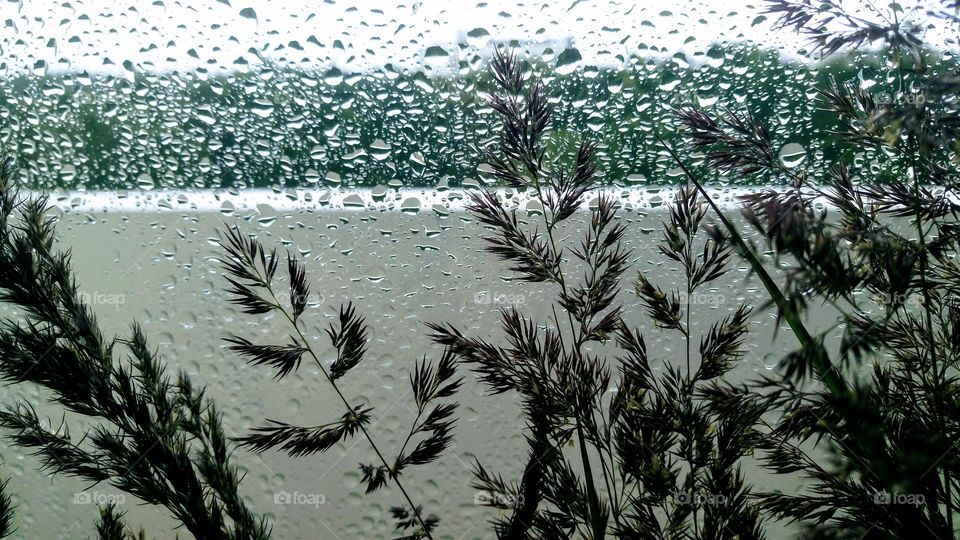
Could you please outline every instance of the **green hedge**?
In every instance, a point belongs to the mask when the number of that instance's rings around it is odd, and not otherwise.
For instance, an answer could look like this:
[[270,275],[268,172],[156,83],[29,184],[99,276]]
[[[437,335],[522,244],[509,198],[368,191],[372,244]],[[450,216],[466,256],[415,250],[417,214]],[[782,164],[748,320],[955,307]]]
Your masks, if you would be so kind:
[[[455,77],[433,77],[387,69],[368,75],[345,75],[334,69],[324,73],[278,68],[226,75],[138,73],[131,78],[78,75],[25,75],[0,81],[0,137],[16,157],[30,188],[114,189],[152,186],[156,188],[299,187],[340,183],[347,186],[436,186],[445,179],[452,186],[480,175],[481,148],[494,138],[498,128],[484,98],[489,82],[481,61],[473,58]],[[883,75],[868,57],[840,58],[821,66],[783,61],[777,52],[744,47],[726,49],[715,48],[693,60],[680,55],[665,60],[634,58],[623,70],[582,67],[564,76],[541,64],[532,69],[544,78],[555,103],[556,123],[550,139],[555,148],[570,150],[583,134],[600,143],[604,183],[617,185],[670,183],[662,174],[669,167],[653,136],[656,131],[681,148],[667,108],[694,101],[747,107],[775,131],[778,142],[803,144],[809,154],[840,152],[838,145],[820,146],[818,133],[831,127],[819,112],[812,88],[834,77],[844,81]],[[736,185],[743,181],[734,177],[723,181]]]

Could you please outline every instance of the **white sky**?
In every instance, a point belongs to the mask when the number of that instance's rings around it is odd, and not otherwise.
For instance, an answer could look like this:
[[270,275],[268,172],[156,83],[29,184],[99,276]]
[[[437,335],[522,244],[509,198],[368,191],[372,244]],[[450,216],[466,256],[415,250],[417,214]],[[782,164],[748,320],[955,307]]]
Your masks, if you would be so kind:
[[[748,40],[782,49],[787,55],[800,48],[802,40],[790,31],[772,32],[769,21],[752,25],[762,8],[762,0],[641,0],[637,1],[569,0],[545,0],[522,2],[495,0],[297,0],[24,0],[0,3],[0,18],[5,25],[0,41],[0,54],[7,70],[19,71],[45,66],[52,71],[124,72],[124,62],[140,71],[190,70],[202,67],[212,72],[239,69],[262,62],[255,51],[272,61],[324,67],[333,65],[354,73],[383,66],[457,65],[460,42],[484,49],[493,38],[544,44],[558,50],[568,43],[578,48],[587,64],[617,65],[624,56],[652,54],[645,48],[654,47],[669,50],[703,51],[711,42]],[[451,55],[424,59],[427,48],[438,44]],[[468,40],[467,32],[480,27],[491,35]],[[871,0],[854,0],[845,4],[865,6]],[[290,47],[290,42],[298,42],[303,51]],[[915,3],[907,0],[902,4],[909,9]]]

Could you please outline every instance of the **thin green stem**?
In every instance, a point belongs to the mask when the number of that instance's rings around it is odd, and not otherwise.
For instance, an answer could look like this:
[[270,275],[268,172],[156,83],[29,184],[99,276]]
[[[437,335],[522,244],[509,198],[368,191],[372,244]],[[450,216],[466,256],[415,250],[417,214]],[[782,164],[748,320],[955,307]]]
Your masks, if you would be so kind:
[[[694,260],[692,247],[694,231],[690,227],[688,222],[685,252],[686,289],[685,310],[685,330],[684,334],[686,353],[686,375],[687,381],[686,388],[688,389],[684,398],[693,409],[692,396],[694,391],[691,370],[691,329],[690,325],[691,315],[691,297],[693,292],[692,275],[694,269],[686,265],[692,265]],[[695,492],[697,467],[693,465],[696,459],[691,459],[691,468],[690,473],[693,485],[691,489],[692,519],[695,533],[695,537],[699,538],[698,507],[698,498]],[[692,454],[690,458],[696,458]]]
[[589,457],[581,424],[578,421],[576,426],[581,458],[584,465],[584,472],[591,517],[591,525],[594,540],[602,540],[605,536],[605,532],[606,528],[605,521],[601,518],[602,514],[598,495],[594,486],[593,474],[591,469]]

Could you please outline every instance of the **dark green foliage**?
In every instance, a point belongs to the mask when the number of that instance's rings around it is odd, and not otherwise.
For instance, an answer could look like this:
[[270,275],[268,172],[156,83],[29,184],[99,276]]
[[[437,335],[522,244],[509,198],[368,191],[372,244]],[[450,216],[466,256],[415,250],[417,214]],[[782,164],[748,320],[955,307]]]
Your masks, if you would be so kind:
[[270,365],[276,369],[275,379],[281,379],[285,376],[299,367],[302,357],[306,350],[296,343],[285,345],[257,345],[239,336],[233,336],[224,340],[231,344],[227,349],[248,358],[249,362],[258,365]]
[[[434,461],[449,445],[452,440],[453,416],[457,404],[443,403],[430,407],[435,400],[453,397],[462,385],[462,379],[454,379],[456,371],[455,358],[448,348],[439,361],[435,372],[425,358],[417,364],[415,371],[409,376],[417,411],[417,417],[399,452],[393,468],[395,475],[409,465],[422,465]],[[417,436],[423,437],[411,452],[407,453],[406,449],[410,442]]]
[[[123,520],[124,512],[118,512],[114,503],[111,502],[100,508],[100,516],[96,524],[97,540],[137,540],[137,537],[129,532]],[[142,530],[139,538],[143,538]]]
[[392,516],[397,524],[397,528],[405,535],[397,538],[396,540],[416,540],[425,536],[429,537],[440,521],[434,516],[428,517],[425,521],[421,521],[418,517],[422,511],[421,507],[416,507],[414,511],[399,507],[395,507],[391,509]]
[[[737,361],[749,311],[745,305],[714,325],[700,340],[700,359],[695,370],[688,359],[686,376],[671,367],[664,376],[654,377],[642,336],[625,325],[616,296],[631,255],[621,244],[626,229],[617,217],[614,200],[601,193],[578,246],[564,247],[554,237],[559,225],[575,214],[597,180],[592,144],[581,142],[570,174],[565,171],[563,160],[545,151],[543,139],[553,123],[541,84],[524,76],[525,66],[513,56],[498,51],[492,66],[498,87],[490,102],[504,121],[498,145],[487,157],[496,175],[509,185],[529,190],[544,209],[543,233],[523,222],[490,191],[472,193],[470,210],[491,230],[487,250],[509,262],[522,280],[551,282],[558,290],[552,319],[540,321],[511,307],[500,310],[505,345],[466,336],[452,325],[430,324],[433,339],[451,350],[478,375],[494,394],[517,392],[526,416],[529,457],[520,480],[512,483],[477,462],[474,487],[482,491],[480,501],[502,511],[492,524],[498,538],[722,538],[762,538],[761,519],[738,467],[738,460],[756,448],[760,440],[755,428],[768,403],[723,387],[719,380]],[[688,279],[683,298],[724,275],[731,251],[725,242],[709,239],[694,247],[705,211],[695,190],[683,189],[671,209],[661,253],[681,264]],[[663,292],[641,275],[637,287],[654,321],[663,328],[678,330],[690,347],[689,310],[679,291]],[[585,348],[586,343],[601,344],[615,338],[624,354],[617,358],[596,357]],[[586,269],[582,279],[575,283],[570,277],[570,261]],[[702,501],[707,493],[715,503],[706,509]],[[619,364],[619,377],[614,378],[609,365]],[[605,392],[612,385],[619,387],[613,398]],[[568,455],[562,449],[571,445],[577,448]],[[708,388],[726,400],[708,395]]]
[[708,148],[707,159],[716,167],[726,172],[738,172],[747,175],[767,169],[775,169],[782,166],[766,128],[748,116],[726,109],[722,122],[717,122],[697,109],[690,108],[679,111],[680,119],[687,128],[687,136],[695,148]]
[[330,377],[334,380],[338,379],[344,375],[361,361],[366,351],[366,325],[363,317],[357,316],[352,305],[341,307],[339,318],[339,328],[335,328],[332,324],[326,331],[333,345],[337,350],[337,358],[330,367]]
[[507,210],[493,192],[483,191],[472,195],[469,210],[484,224],[495,228],[497,234],[488,238],[490,252],[496,255],[501,259],[512,263],[510,270],[519,273],[522,280],[533,282],[540,282],[555,279],[560,261],[552,254],[547,240],[536,231],[528,233],[523,230],[517,219],[516,212]]
[[[862,153],[882,149],[890,174],[880,175],[863,163],[827,160],[789,169],[777,160],[758,159],[773,137],[763,128],[740,129],[760,124],[746,112],[717,121],[701,110],[684,110],[680,116],[692,144],[705,151],[705,159],[719,170],[773,175],[788,181],[790,189],[766,191],[745,197],[743,214],[785,271],[780,315],[801,315],[812,302],[829,303],[840,311],[839,331],[829,329],[815,336],[798,332],[802,347],[781,360],[782,380],[765,378],[748,394],[761,395],[783,413],[762,442],[764,464],[775,473],[800,476],[810,489],[797,493],[766,493],[761,508],[775,516],[805,524],[808,538],[954,538],[954,515],[960,508],[956,439],[960,408],[960,382],[956,375],[960,353],[956,330],[958,236],[957,231],[956,124],[958,98],[953,76],[926,64],[916,27],[901,21],[895,9],[878,13],[879,23],[845,14],[839,2],[808,3],[771,0],[768,5],[784,27],[794,27],[810,36],[817,48],[829,53],[882,39],[892,69],[883,88],[895,100],[882,102],[853,83],[833,81],[819,92],[823,110],[837,115],[841,139]],[[826,360],[826,340],[838,337],[840,348]],[[826,464],[809,453],[811,446],[833,456]],[[845,30],[828,30],[822,26],[830,20],[842,20]],[[731,237],[737,232],[728,226],[716,236]],[[828,384],[827,377],[842,378],[843,385]],[[929,14],[953,20],[946,11]],[[826,384],[803,384],[810,377]]]
[[271,420],[266,420],[272,425],[253,429],[253,434],[238,439],[241,445],[257,452],[275,448],[283,451],[293,457],[298,457],[326,451],[338,443],[354,436],[362,425],[369,424],[371,408],[358,408],[344,414],[340,420],[327,425],[307,428],[294,426]]
[[884,40],[896,47],[903,47],[919,53],[919,48],[922,43],[919,28],[902,24],[898,20],[894,11],[903,9],[898,7],[890,10],[889,17],[882,17],[880,21],[873,21],[854,14],[843,6],[842,0],[811,1],[807,0],[766,0],[766,13],[777,16],[779,28],[795,28],[808,38],[814,49],[826,55],[845,49],[854,48],[880,40]]
[[239,477],[222,432],[219,413],[183,372],[172,379],[136,323],[126,338],[107,339],[100,332],[95,315],[82,301],[71,267],[69,254],[54,247],[56,219],[46,213],[46,198],[21,199],[12,183],[12,165],[7,161],[0,169],[0,301],[17,308],[18,314],[0,322],[0,378],[9,383],[32,382],[47,389],[51,400],[71,412],[89,417],[95,425],[79,439],[72,436],[65,422],[53,430],[40,420],[30,403],[8,404],[0,414],[0,425],[8,430],[10,440],[16,445],[32,449],[48,472],[79,477],[92,483],[105,482],[150,504],[164,506],[196,539],[266,539],[271,529],[265,520],[254,515],[239,497]]
[[742,303],[732,314],[714,323],[699,341],[699,357],[694,368],[690,319],[693,299],[698,297],[698,289],[725,275],[730,252],[726,243],[709,238],[700,241],[706,209],[694,187],[681,187],[664,226],[664,239],[659,252],[680,264],[686,277],[686,287],[666,294],[639,274],[636,291],[657,326],[676,331],[686,344],[686,373],[670,365],[662,376],[654,376],[643,337],[623,324],[618,340],[626,355],[621,358],[622,389],[612,407],[620,421],[615,435],[621,467],[642,486],[641,495],[627,500],[631,513],[617,532],[625,538],[651,538],[664,533],[695,538],[764,538],[761,515],[755,506],[754,496],[739,469],[739,459],[752,454],[762,440],[760,417],[769,409],[768,404],[752,395],[741,393],[722,381],[740,357],[750,309]]
[[268,425],[255,428],[251,434],[238,439],[241,445],[256,452],[280,450],[295,458],[325,452],[359,434],[367,441],[379,460],[378,464],[359,464],[367,493],[372,493],[392,481],[402,493],[408,506],[392,509],[398,529],[405,531],[405,538],[430,538],[439,520],[434,516],[424,516],[421,507],[414,504],[402,482],[402,476],[407,466],[432,464],[452,443],[456,403],[437,403],[455,395],[462,381],[455,378],[455,361],[447,350],[434,369],[424,358],[409,377],[417,407],[417,416],[396,458],[390,463],[368,431],[375,410],[366,404],[351,404],[341,389],[342,379],[362,361],[367,352],[368,325],[352,304],[341,305],[336,324],[331,323],[325,331],[337,356],[329,365],[323,362],[308,342],[301,319],[307,309],[310,290],[305,268],[300,260],[287,254],[288,304],[282,303],[276,289],[275,279],[279,258],[274,250],[268,252],[254,236],[244,237],[237,227],[229,227],[221,244],[225,254],[219,260],[229,283],[230,301],[252,316],[275,312],[288,322],[293,334],[288,345],[260,345],[238,336],[227,337],[228,350],[238,353],[253,364],[273,366],[278,380],[296,370],[305,355],[313,360],[341,401],[346,412],[336,421],[317,426],[303,427],[268,419]]
[[0,538],[5,538],[11,536],[16,530],[13,524],[14,512],[15,507],[7,490],[8,486],[8,480],[5,480],[0,483]]

